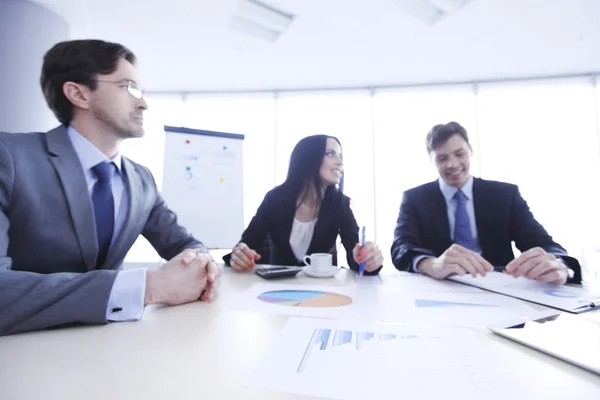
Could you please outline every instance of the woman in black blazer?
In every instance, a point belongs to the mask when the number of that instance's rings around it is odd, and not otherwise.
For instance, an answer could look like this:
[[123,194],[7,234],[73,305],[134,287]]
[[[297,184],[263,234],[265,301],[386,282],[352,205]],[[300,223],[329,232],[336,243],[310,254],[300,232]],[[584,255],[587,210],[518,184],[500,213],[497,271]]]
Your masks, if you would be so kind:
[[381,268],[383,257],[378,247],[373,242],[367,242],[362,248],[358,243],[359,228],[350,206],[350,199],[343,194],[343,162],[340,143],[337,138],[324,135],[314,135],[302,139],[295,147],[291,155],[288,173],[285,182],[267,193],[262,203],[232,253],[224,257],[225,263],[240,271],[252,269],[262,257],[259,252],[267,237],[269,238],[269,264],[282,265],[304,265],[302,261],[303,257],[314,253],[330,253],[334,255],[333,262],[337,265],[335,244],[338,234],[346,250],[348,266],[353,270],[358,271],[358,262],[364,262],[365,274],[377,274]]

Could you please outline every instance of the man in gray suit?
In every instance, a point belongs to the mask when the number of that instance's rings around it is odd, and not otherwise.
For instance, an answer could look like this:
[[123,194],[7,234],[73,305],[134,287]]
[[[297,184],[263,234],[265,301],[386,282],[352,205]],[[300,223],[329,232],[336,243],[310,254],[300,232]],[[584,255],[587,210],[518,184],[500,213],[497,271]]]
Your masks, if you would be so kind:
[[[198,300],[213,300],[221,272],[202,244],[177,223],[176,215],[167,208],[148,169],[120,155],[119,146],[124,139],[143,136],[143,112],[148,108],[140,89],[133,53],[119,44],[95,40],[79,40],[59,43],[45,54],[41,77],[41,85],[48,104],[62,125],[46,133],[14,134],[0,133],[0,335],[80,323],[91,324],[140,319],[145,305],[155,303],[176,305]],[[158,270],[119,270],[123,258],[141,233],[168,263]]]

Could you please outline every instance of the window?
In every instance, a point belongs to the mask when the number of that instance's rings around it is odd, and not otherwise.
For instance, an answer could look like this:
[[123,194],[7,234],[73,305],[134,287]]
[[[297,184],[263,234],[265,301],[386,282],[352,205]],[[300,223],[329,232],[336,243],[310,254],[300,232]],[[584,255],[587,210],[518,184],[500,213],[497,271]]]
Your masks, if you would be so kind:
[[[582,248],[600,247],[600,240],[594,229],[600,222],[600,209],[596,204],[600,194],[600,84],[592,84],[589,78],[504,83],[472,85],[456,85],[376,90],[373,96],[369,90],[292,92],[285,93],[188,95],[184,103],[181,95],[156,95],[148,98],[149,109],[146,115],[146,135],[143,139],[126,141],[122,148],[123,154],[150,168],[161,188],[164,142],[163,124],[244,134],[244,210],[246,226],[268,190],[285,179],[292,149],[301,138],[315,134],[338,136],[344,148],[345,193],[352,198],[352,205],[359,224],[367,226],[367,240],[376,240],[383,252],[386,266],[390,264],[390,249],[402,194],[405,190],[437,179],[438,174],[425,149],[425,135],[436,124],[457,121],[467,129],[474,152],[470,167],[473,175],[517,184],[539,222],[575,257],[581,257]],[[144,239],[140,239],[127,256],[126,261],[156,261],[158,256]],[[345,256],[342,250],[339,256],[342,264]]]
[[597,241],[596,227],[600,221],[600,210],[597,204],[600,193],[600,160],[596,114],[594,108],[594,94],[593,87],[588,79],[563,80],[481,85],[477,96],[479,123],[481,160],[481,173],[486,179],[499,180],[517,184],[536,218],[561,245],[577,258],[581,256],[582,245],[592,238]]
[[[144,120],[145,134],[144,138],[125,140],[121,147],[122,155],[149,168],[155,178],[158,188],[161,188],[162,183],[164,152],[164,142],[165,138],[164,125],[182,126],[183,104],[180,95],[157,95],[147,97],[148,109],[145,113]],[[139,263],[160,262],[160,257],[144,236],[140,236],[125,258],[126,263]]]

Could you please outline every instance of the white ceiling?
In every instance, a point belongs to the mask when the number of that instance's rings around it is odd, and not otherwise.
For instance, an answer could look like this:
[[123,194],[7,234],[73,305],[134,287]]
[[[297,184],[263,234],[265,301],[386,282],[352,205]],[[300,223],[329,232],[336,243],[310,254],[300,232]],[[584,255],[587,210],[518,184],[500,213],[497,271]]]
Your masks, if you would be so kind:
[[600,72],[600,0],[471,0],[463,9],[429,27],[399,8],[393,0],[262,0],[298,16],[276,43],[263,42],[227,28],[229,20],[236,10],[239,0],[38,0],[64,17],[71,25],[73,38],[90,37],[121,42],[136,52],[146,88],[151,91],[213,91],[351,87],[476,80]]

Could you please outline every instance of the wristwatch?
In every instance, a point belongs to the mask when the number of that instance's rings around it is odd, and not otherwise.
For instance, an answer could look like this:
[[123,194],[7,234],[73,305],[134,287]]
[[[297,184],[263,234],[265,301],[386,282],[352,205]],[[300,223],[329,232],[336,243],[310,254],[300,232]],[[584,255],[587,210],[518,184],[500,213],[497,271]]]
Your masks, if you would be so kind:
[[562,257],[558,256],[555,257],[562,262],[565,266],[566,268],[567,276],[568,280],[573,279],[575,275],[575,274],[574,270],[571,269]]
[[574,270],[573,270],[568,267],[567,268],[567,274],[568,280],[572,279],[574,278],[575,274]]

